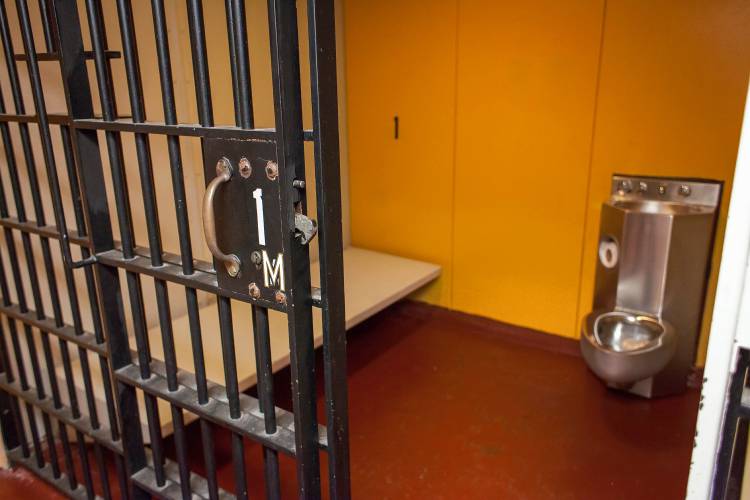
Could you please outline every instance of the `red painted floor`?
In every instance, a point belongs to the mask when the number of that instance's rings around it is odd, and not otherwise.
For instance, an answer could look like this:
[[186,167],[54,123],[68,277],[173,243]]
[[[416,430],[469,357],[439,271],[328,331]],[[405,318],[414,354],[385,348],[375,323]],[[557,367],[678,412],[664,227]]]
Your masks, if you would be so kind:
[[[699,394],[694,388],[681,396],[649,401],[609,391],[586,369],[574,342],[546,336],[456,313],[406,302],[398,304],[354,329],[349,336],[351,448],[354,498],[389,499],[415,498],[632,499],[683,499],[687,480]],[[0,474],[0,498],[24,498],[52,492],[24,472]],[[215,435],[222,488],[232,490],[231,459],[228,435],[218,430]],[[247,442],[246,449],[251,496],[262,497],[262,465],[259,447]],[[295,497],[294,464],[290,459],[281,461],[285,497]],[[194,471],[202,471],[199,430],[188,432]],[[276,388],[288,387],[289,375],[286,371],[276,375]]]

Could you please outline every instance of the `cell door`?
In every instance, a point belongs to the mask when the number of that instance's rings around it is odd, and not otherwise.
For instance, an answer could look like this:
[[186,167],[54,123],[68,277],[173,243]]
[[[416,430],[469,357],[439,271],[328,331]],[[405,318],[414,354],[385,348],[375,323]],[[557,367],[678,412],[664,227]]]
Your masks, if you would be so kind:
[[[0,139],[4,148],[0,169],[0,224],[4,237],[0,258],[0,427],[8,456],[71,497],[134,498],[280,498],[283,493],[301,498],[350,497],[334,13],[332,0],[246,2],[242,0],[41,0],[0,2],[0,35],[4,66],[0,73]],[[289,365],[290,387],[274,386],[273,372]],[[319,287],[312,287],[311,252],[319,259]],[[316,361],[315,348],[322,343],[322,358]]]

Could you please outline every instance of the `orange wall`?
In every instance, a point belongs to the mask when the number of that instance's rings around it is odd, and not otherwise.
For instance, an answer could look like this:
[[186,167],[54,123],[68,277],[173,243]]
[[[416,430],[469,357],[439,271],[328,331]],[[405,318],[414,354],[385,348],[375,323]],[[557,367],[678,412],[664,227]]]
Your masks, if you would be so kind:
[[570,335],[574,330],[583,225],[581,221],[585,209],[589,148],[596,87],[596,77],[603,6],[602,0],[563,2],[556,0],[505,3],[488,0],[460,1],[456,121],[454,277],[452,308],[546,331]]
[[[429,302],[574,338],[579,320],[590,308],[600,203],[608,196],[608,179],[613,172],[694,176],[731,180],[750,61],[750,5],[740,0],[705,2],[557,1],[501,2],[491,0],[344,2],[352,235],[353,244],[436,262],[444,267],[444,277],[418,296]],[[392,119],[398,113],[402,136],[394,141]],[[720,224],[723,229],[726,202]]]
[[[719,222],[719,244],[715,246],[706,318],[710,315],[728,203],[737,150],[750,61],[750,3],[736,0],[680,2],[662,0],[654,2],[608,2],[590,177],[579,316],[584,315],[591,301],[600,205],[605,200],[610,176],[614,172],[675,176],[707,177],[727,181]],[[698,362],[704,361],[709,322],[704,321]]]
[[[364,247],[437,263],[443,266],[443,277],[421,295],[430,302],[451,306],[453,186],[454,158],[456,31],[456,6],[454,2],[427,0],[380,0],[375,2],[349,1],[344,5],[347,94],[349,128],[349,136],[357,145],[349,151],[350,162],[356,165],[356,175],[350,177],[350,205],[353,244]],[[399,139],[394,141],[394,118],[399,115]]]

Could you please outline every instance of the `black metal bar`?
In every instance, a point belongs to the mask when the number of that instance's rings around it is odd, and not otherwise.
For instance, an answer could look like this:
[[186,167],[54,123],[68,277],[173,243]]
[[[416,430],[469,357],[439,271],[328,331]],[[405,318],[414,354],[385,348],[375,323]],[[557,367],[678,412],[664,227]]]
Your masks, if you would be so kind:
[[[131,109],[134,123],[144,122],[146,118],[137,45],[135,35],[132,7],[130,0],[117,0],[117,6]],[[155,192],[149,140],[148,134],[136,133],[135,138],[136,153],[140,177],[152,266],[159,268],[162,264],[162,246]],[[155,279],[156,296],[165,362],[168,367],[168,379],[171,389],[176,390],[176,360],[166,281]],[[151,446],[154,457],[154,468],[158,485],[163,483],[165,479],[162,468],[163,458],[163,446],[161,438],[161,426],[158,417],[158,407],[150,397],[146,395],[149,428],[151,435]],[[182,438],[183,442],[177,444],[178,450],[185,451],[184,435],[182,414],[172,407],[175,428],[180,427],[174,438]],[[190,472],[183,466],[180,470],[185,474],[182,484],[190,482],[186,475]]]
[[734,372],[730,384],[727,395],[727,402],[721,430],[721,434],[714,472],[711,493],[711,498],[715,500],[726,500],[731,477],[732,465],[739,457],[737,451],[737,433],[740,420],[743,416],[743,409],[742,398],[747,383],[748,371],[750,367],[750,351],[745,349],[739,349]]
[[[20,221],[17,217],[0,217],[0,227],[19,230],[20,231],[41,236],[45,238],[54,239],[60,239],[60,235],[55,226],[43,225],[31,220]],[[70,242],[83,247],[88,247],[89,243],[86,237],[76,233],[70,234]]]
[[169,124],[153,122],[143,122],[137,123],[132,120],[121,119],[112,121],[96,119],[88,119],[84,120],[75,120],[73,124],[76,128],[123,132],[199,137],[204,138],[235,139],[251,139],[272,141],[276,133],[271,129],[253,129],[247,130],[229,126],[215,127],[208,127],[192,124]]
[[[25,436],[23,436],[23,425],[18,411],[17,400],[6,392],[0,390],[0,432],[2,435],[3,443],[6,449],[12,449],[18,447],[25,443]],[[7,345],[3,328],[0,322],[0,376],[13,379],[11,367],[7,350]],[[28,456],[28,448],[23,450],[24,456]]]
[[[37,124],[42,146],[42,151],[52,198],[54,217],[60,238],[60,248],[66,267],[77,267],[93,263],[91,258],[76,263],[72,257],[62,201],[59,182],[43,91],[40,70],[35,56],[36,52],[32,28],[27,5],[25,1],[17,0],[16,3],[21,26],[22,35],[25,50],[28,57],[28,71],[31,82],[32,94],[38,120]],[[27,164],[32,185],[32,195],[37,219],[40,224],[44,224],[44,214],[34,166],[29,153],[27,157]],[[54,315],[59,316],[59,303],[56,299],[57,291],[54,281],[54,274],[50,274],[48,242],[43,239],[42,249],[44,254],[53,301]],[[45,10],[45,25],[55,24],[48,17]],[[6,45],[6,52],[12,53],[12,47],[9,41]],[[16,76],[12,81],[14,88],[20,85]],[[15,67],[16,62],[11,59],[7,65]],[[31,148],[26,143],[24,149]],[[24,110],[16,109],[20,113]]]
[[0,312],[10,318],[16,319],[26,325],[39,329],[39,330],[56,336],[66,341],[72,342],[83,348],[99,354],[103,356],[107,356],[106,345],[98,342],[93,334],[87,333],[77,334],[74,327],[67,325],[58,326],[54,321],[46,318],[40,319],[38,314],[34,311],[27,308],[26,312],[16,305],[0,305]]
[[[66,265],[63,270],[71,307],[76,333],[82,334],[81,321],[74,278],[71,268],[93,262],[93,259],[84,255],[84,260],[77,263],[73,262],[68,241],[68,235],[63,208],[58,177],[43,92],[41,77],[38,65],[29,15],[24,3],[17,1],[25,51],[28,55],[27,61],[32,87],[32,93],[38,118],[38,128],[41,139],[49,186],[52,193],[53,208],[58,232],[60,236],[60,248]],[[59,336],[59,347],[62,359],[70,406],[74,417],[79,418],[80,414],[67,343]],[[90,410],[94,408],[94,413],[90,412],[93,424],[98,426],[91,380],[91,375],[86,351],[79,345],[79,359]],[[54,281],[54,272],[48,251],[44,251],[44,259],[48,277],[56,327],[63,327],[63,322],[59,299]],[[75,488],[76,482],[67,432],[61,421],[60,426],[60,435],[71,488]],[[43,12],[45,29],[45,34],[55,38],[52,45],[48,44],[48,50],[57,49],[58,41],[56,23],[52,16],[55,6],[44,4],[50,9]],[[57,380],[46,332],[43,331],[43,345],[51,383]],[[55,382],[51,384],[53,400],[58,410],[62,405]],[[37,212],[37,218],[42,219],[44,214]],[[102,479],[105,486],[108,479],[106,475]],[[78,440],[83,439],[79,431]],[[38,308],[41,312],[41,304],[37,304]],[[33,191],[39,191],[33,185]],[[35,199],[35,208],[39,203]],[[99,466],[103,468],[100,461]]]
[[83,500],[87,498],[86,490],[83,485],[78,485],[75,490],[71,490],[67,479],[63,473],[56,477],[48,465],[41,466],[37,463],[23,456],[17,449],[8,450],[8,457],[12,463],[17,463],[33,471],[44,481],[54,487],[66,493],[70,498]]
[[43,30],[46,48],[48,52],[53,52],[57,50],[58,37],[56,23],[52,12],[53,10],[50,0],[38,0],[39,9]]
[[[7,318],[8,325],[10,333],[13,352],[16,362],[19,385],[25,389],[29,388],[15,323],[11,318]],[[11,402],[15,423],[14,427],[18,435],[13,439],[9,439],[7,443],[13,443],[20,440],[21,455],[27,458],[31,456],[26,439],[23,423],[23,418],[20,413],[20,406],[17,399],[13,398]],[[33,418],[33,409],[27,401],[26,409],[32,441],[38,465],[41,465],[41,449],[35,422]],[[8,286],[4,264],[0,258],[0,289],[2,293],[2,301],[5,306],[11,304],[10,292]],[[1,323],[0,324],[0,332],[2,336],[4,375],[7,380],[15,381],[10,362],[5,352],[7,345]],[[5,229],[4,234],[11,264],[17,261],[15,243],[9,230]],[[4,187],[0,177],[0,213],[7,214],[7,205],[4,193]],[[6,155],[13,151],[7,147],[8,143],[7,128],[3,127],[3,139],[6,146]],[[4,106],[2,96],[0,96],[0,107]],[[8,427],[3,427],[3,432],[9,432]]]
[[160,267],[153,266],[149,258],[141,255],[126,256],[122,250],[111,250],[97,254],[97,260],[111,266],[115,266],[134,273],[139,273],[154,277],[162,280],[176,283],[193,288],[213,293],[219,296],[257,304],[272,309],[283,311],[287,310],[285,306],[266,299],[253,299],[248,295],[221,288],[218,284],[216,274],[212,272],[196,270],[193,274],[189,275],[184,274],[180,265],[164,261]]
[[[56,52],[47,52],[45,53],[37,53],[36,55],[38,62],[49,62],[47,61],[59,62],[61,56]],[[119,51],[110,51],[105,51],[105,56],[109,59],[118,59],[122,56]],[[27,54],[24,53],[22,54],[14,54],[14,60],[22,62],[29,60]],[[91,51],[84,51],[84,58],[88,60],[92,60],[95,54]]]
[[[20,275],[16,250],[12,232],[6,228],[4,234],[6,246],[16,288],[17,299],[21,304],[25,304],[25,295]],[[15,322],[12,318],[6,317],[9,329],[14,356],[16,363],[18,379],[21,387],[25,389],[29,388],[26,371]],[[43,467],[43,457],[37,428],[32,405],[26,401],[26,412],[37,466]],[[0,258],[0,288],[2,292],[2,301],[4,306],[9,307],[12,303],[4,266]],[[12,146],[7,129],[4,125],[1,129],[8,164],[11,172],[15,172],[15,163]],[[7,216],[8,212],[1,177],[0,180],[0,215]],[[21,445],[24,458],[30,456],[30,451],[24,441]],[[9,362],[6,366],[5,376],[11,381],[12,375]],[[13,183],[14,195],[18,203],[17,188],[17,183]],[[17,429],[23,428],[19,417]],[[0,95],[0,107],[4,107],[4,103]],[[12,174],[11,179],[15,179]]]
[[334,3],[330,0],[308,0],[308,27],[316,182],[322,316],[325,394],[329,452],[328,462],[330,499],[346,499],[351,498],[349,456],[347,368],[346,370],[346,337],[341,203],[341,187],[339,161],[339,142],[335,24]]
[[[85,267],[84,272],[94,328],[94,338],[96,343],[104,348],[104,352],[99,353],[98,357],[102,382],[112,439],[119,439],[119,432],[117,425],[106,351],[106,347],[101,328],[93,271],[90,267]],[[77,232],[86,236],[85,220],[74,156],[71,136],[69,127],[61,125],[60,130],[72,201],[75,221]],[[100,427],[93,387],[91,381],[87,352],[79,346],[79,357],[84,375],[84,387],[89,417],[94,428]],[[105,498],[110,498],[109,476],[100,444],[94,441],[95,458]],[[75,333],[79,337],[84,334],[80,310],[71,300],[71,305]],[[93,495],[93,489],[91,475],[89,470],[84,470],[84,480],[88,494]],[[79,446],[82,463],[88,463],[88,455],[84,446]],[[84,260],[91,255],[87,247],[82,247],[81,253]],[[116,455],[117,466],[121,467],[122,456]],[[81,444],[81,438],[77,440]]]
[[15,396],[39,409],[45,414],[74,428],[78,431],[94,439],[116,453],[122,453],[121,443],[111,439],[110,430],[104,427],[94,428],[91,424],[89,419],[84,415],[74,416],[72,411],[68,408],[64,407],[56,407],[53,401],[48,397],[39,397],[37,388],[30,386],[24,388],[16,381],[11,381],[5,376],[0,375],[0,387],[4,391]]
[[[25,111],[16,66],[8,57],[13,51],[5,3],[0,3],[0,36],[6,57],[6,66],[11,84],[11,88],[16,112],[22,115]],[[25,221],[25,209],[11,142],[4,127],[3,136],[12,190],[18,218]],[[13,239],[10,231],[6,231],[5,236],[19,306],[23,312],[27,309],[25,292],[20,274],[20,269]],[[33,299],[37,304],[41,303],[41,294],[29,234],[21,232],[22,244],[26,258],[32,290]],[[24,325],[24,333],[31,364],[32,372],[39,396],[44,398],[44,389],[42,385],[38,359],[30,325]],[[37,185],[35,172],[28,131],[26,124],[18,124],[30,182]],[[38,432],[32,406],[27,403],[26,408],[38,467],[43,467],[43,457],[41,451]],[[20,346],[13,321],[9,321],[10,333],[21,382],[24,386],[28,387]],[[48,440],[51,440],[51,427],[49,417],[43,413],[43,424]],[[56,450],[51,450],[52,471],[58,473]],[[41,211],[41,204],[36,196],[34,199],[37,212]],[[5,305],[11,305],[10,296],[4,297]],[[2,215],[7,216],[6,209]],[[42,219],[39,223],[44,224]],[[46,240],[42,239],[43,245]]]
[[251,84],[249,65],[247,31],[244,0],[225,0],[225,6],[227,17],[227,29],[229,40],[229,53],[234,101],[235,117],[236,124],[243,129],[252,129],[254,126]]
[[[91,229],[92,252],[96,253],[113,249],[114,245],[104,182],[103,171],[96,132],[76,129],[72,140],[75,158],[80,170],[81,191],[87,227]],[[73,119],[93,118],[93,106],[85,61],[76,0],[55,0],[55,12],[60,34],[60,50],[64,89],[69,113]],[[98,264],[95,266],[97,293],[100,299],[103,329],[106,333],[110,371],[131,364],[131,359],[117,268]],[[147,466],[140,425],[132,424],[140,421],[134,386],[118,382],[115,389],[115,398],[124,459],[124,467],[117,467],[122,485],[126,484],[124,474],[129,476]],[[101,38],[92,36],[92,42],[99,51],[97,65],[97,77],[103,72],[106,77],[106,70],[100,71],[103,47]],[[148,493],[137,485],[130,484],[130,496],[137,499],[149,497]],[[100,78],[100,91],[107,91],[107,79]],[[102,109],[108,113],[113,110],[114,105],[110,102]],[[112,146],[118,138],[108,137],[108,146]],[[91,16],[91,4],[97,4],[93,0],[87,3]]]
[[[3,111],[0,115],[0,122],[11,123],[38,123],[38,116],[27,114],[7,114]],[[56,113],[49,113],[47,116],[50,124],[57,125],[71,125],[71,121],[70,116]]]
[[[247,31],[244,0],[226,0],[225,4],[226,8],[230,51],[229,55],[232,77],[232,87],[235,105],[235,121],[237,126],[243,129],[252,129],[254,125],[251,84],[249,67]],[[259,359],[264,360],[263,367],[269,369],[262,374],[259,368],[257,384],[260,400],[260,409],[264,413],[266,433],[275,433],[276,426],[273,399],[272,372],[270,366],[271,355],[270,350],[270,333],[267,320],[267,309],[253,305],[251,309],[256,358],[256,367]],[[277,451],[269,447],[264,447],[264,469],[266,494],[267,498],[275,499],[280,497],[279,471]],[[234,438],[233,445],[240,446],[241,440]],[[236,453],[241,453],[241,448]]]
[[[40,0],[48,52],[36,53],[27,3],[17,0],[25,54],[14,54],[3,3],[0,7],[0,28],[16,111],[6,115],[0,94],[0,131],[8,159],[10,186],[16,202],[16,218],[8,214],[0,177],[0,221],[18,299],[14,305],[0,259],[1,314],[5,315],[18,378],[14,377],[4,331],[0,328],[0,405],[11,417],[1,419],[4,428],[24,427],[17,403],[25,404],[34,453],[22,441],[19,452],[65,492],[91,497],[95,494],[83,435],[91,437],[105,499],[111,496],[101,444],[113,450],[121,492],[135,498],[233,497],[217,487],[212,425],[230,429],[236,498],[247,498],[244,438],[263,445],[266,497],[280,498],[278,451],[296,459],[300,497],[320,498],[320,451],[329,452],[330,497],[349,498],[348,423],[346,419],[346,376],[338,157],[333,6],[331,0],[308,0],[314,130],[303,131],[296,6],[288,0],[268,0],[276,129],[254,129],[245,4],[244,0],[225,0],[237,127],[214,127],[202,0],[186,0],[199,125],[178,124],[163,0],[151,0],[165,123],[147,122],[142,87],[131,0],[116,0],[132,120],[118,118],[101,0],[84,0],[93,51],[83,51],[77,0]],[[255,300],[247,294],[222,289],[210,264],[193,261],[180,149],[180,136],[273,142],[279,166],[282,209],[283,259],[286,301]],[[163,253],[148,134],[166,135],[181,255]],[[295,235],[295,214],[306,212],[304,143],[314,140],[321,255],[321,289],[310,287],[309,250]],[[268,308],[288,314],[294,414],[275,408]],[[231,300],[250,303],[255,344],[258,400],[239,393]],[[197,295],[198,289],[217,295],[225,388],[207,381]],[[136,247],[120,133],[134,133],[149,244],[146,250]],[[169,282],[185,286],[195,376],[178,371],[167,288]],[[38,62],[59,59],[70,117],[47,114]],[[327,428],[317,425],[312,306],[323,308],[325,385]],[[154,277],[165,362],[151,360],[140,275]],[[60,124],[77,232],[67,231],[49,128]],[[46,226],[27,123],[38,124],[53,203],[55,227]],[[183,412],[191,412],[200,418],[206,480],[189,472]],[[17,122],[31,187],[36,221],[27,220],[8,123]],[[65,264],[64,277],[71,300],[72,326],[64,325],[49,247],[49,239],[58,240]],[[121,242],[118,249],[113,238],[97,135],[100,130],[105,134]],[[84,268],[95,332],[84,333],[72,268],[95,261],[94,266]],[[100,358],[110,427],[100,423],[89,373],[89,350]],[[171,404],[177,462],[165,460],[156,401],[162,399]],[[53,311],[51,320],[45,316],[30,236],[40,237]],[[137,352],[129,351],[118,270],[124,270],[130,302]],[[68,406],[62,406],[48,335],[58,338],[68,396]],[[78,349],[88,416],[80,411],[68,347],[71,341]],[[15,62],[27,62],[36,113],[26,114]],[[19,230],[29,272],[34,310],[28,309],[13,232]],[[94,117],[85,59],[94,58],[103,118]],[[136,390],[144,391],[152,454],[143,446]],[[39,329],[51,392],[44,387],[32,329]],[[76,429],[76,440],[84,471],[76,477],[66,427]],[[51,462],[45,466],[34,411],[41,411]],[[57,421],[67,475],[58,469],[51,424]],[[29,382],[16,327],[17,321],[24,326],[33,386]],[[79,244],[83,261],[73,262],[69,244]]]
[[[18,124],[21,136],[35,211],[39,224],[44,224],[44,217],[28,131],[26,124]],[[38,318],[44,318],[39,282],[29,234],[21,232],[22,242]],[[41,400],[46,397],[36,345],[31,327],[24,323],[24,334],[37,395]],[[28,310],[24,291],[20,275],[20,268],[10,232],[6,231],[6,241],[9,251],[10,262],[16,288],[19,307],[24,313]],[[10,158],[12,147],[5,143],[12,190],[16,205],[17,216],[21,220],[25,220],[25,212],[15,160]],[[51,471],[56,478],[61,475],[51,422],[48,414],[42,412],[42,418],[49,455]],[[18,113],[24,113],[24,107],[19,80],[15,64],[12,60],[6,60],[15,107]],[[48,380],[50,384],[56,406],[60,404],[56,377],[51,361],[49,342],[46,332],[41,332],[41,338],[49,375]],[[0,6],[0,36],[6,56],[13,52],[6,9],[3,2]],[[34,444],[37,466],[43,467],[43,460],[32,405],[27,402],[27,414]],[[45,266],[49,274],[52,268],[49,245],[47,238],[40,238]],[[15,325],[9,321],[16,360],[20,373],[22,369],[20,358],[21,353],[15,333]],[[58,296],[53,271],[48,280],[53,301]],[[10,305],[9,298],[5,298],[5,304]],[[24,385],[28,385],[23,377]],[[7,211],[3,206],[3,213]],[[7,212],[0,215],[7,216]]]
[[[172,499],[185,499],[184,491],[186,487],[180,483],[181,479],[177,464],[170,460],[166,460],[165,464],[166,484],[160,487],[156,484],[154,471],[152,466],[143,469],[133,476],[133,481],[140,485],[147,490],[157,498]],[[212,499],[210,487],[207,483],[205,479],[195,474],[190,474],[187,489],[191,494],[186,498]],[[223,500],[230,500],[236,497],[223,490],[219,489],[216,493],[216,498]]]
[[[240,402],[240,396],[238,383],[231,306],[229,299],[220,296],[217,301],[222,354],[224,369],[226,393],[229,409],[229,417],[236,420],[241,417]],[[235,493],[238,499],[247,499],[247,486],[245,474],[244,449],[241,435],[235,433],[231,435],[235,485]]]
[[[167,137],[168,150],[178,228],[182,274],[190,275],[195,272],[188,219],[179,137],[171,135]],[[165,120],[167,125],[176,125],[177,121],[167,29],[163,0],[152,0],[152,9]],[[204,404],[207,400],[207,392],[204,357],[198,307],[197,292],[194,288],[185,288],[191,340],[198,392],[199,397]],[[190,495],[189,472],[182,411],[173,405],[172,410],[175,427],[175,444],[177,453],[181,487],[183,496]],[[202,441],[207,445],[204,451],[204,462],[207,466],[207,485],[209,496],[214,499],[218,494],[215,469],[213,458],[213,436],[209,425],[201,419]],[[176,364],[169,374],[172,379],[172,390],[176,385]]]
[[[86,4],[92,43],[103,117],[107,120],[117,119],[117,108],[114,95],[111,70],[106,54],[106,35],[101,7],[99,0],[88,0]],[[106,138],[115,196],[115,202],[120,229],[123,255],[133,257],[134,239],[131,214],[121,141],[119,133],[107,131]],[[142,376],[148,377],[148,361],[151,357],[145,325],[145,316],[140,278],[137,273],[127,272],[126,277],[137,346],[143,370]],[[145,396],[146,417],[148,422],[152,447],[158,459],[162,456],[161,443],[161,429],[159,425],[158,408],[155,399],[150,396]],[[139,458],[144,453],[139,448],[138,453],[137,468],[127,467],[129,476],[145,465],[145,458]],[[121,343],[122,356],[119,362],[127,363],[127,334],[124,332]],[[139,415],[134,401],[128,401],[127,418],[133,418]],[[139,427],[137,434],[140,445],[134,437],[133,446],[143,446]],[[87,112],[83,119],[93,118],[93,112]],[[121,308],[122,304],[118,301],[113,307]],[[109,272],[116,276],[116,270],[110,269]],[[121,406],[118,417],[123,418]],[[121,388],[127,392],[133,388]],[[146,493],[137,491],[138,496]],[[112,368],[121,365],[113,363]],[[108,249],[112,248],[107,241]],[[113,298],[120,299],[116,294]],[[160,465],[156,471],[161,471]]]
[[208,65],[205,30],[202,0],[186,0],[187,6],[189,31],[191,44],[192,58],[199,122],[202,127],[213,127],[213,112],[210,79]]
[[[209,400],[205,403],[199,403],[193,374],[178,370],[179,390],[171,392],[168,388],[163,364],[155,360],[151,364],[151,378],[147,380],[140,378],[138,366],[127,366],[117,370],[116,375],[119,379],[136,386],[145,392],[152,394],[231,431],[290,456],[297,456],[294,440],[294,415],[280,408],[275,409],[277,429],[272,435],[266,432],[265,419],[257,399],[245,394],[239,394],[240,413],[238,417],[233,417],[227,395],[227,389],[209,381]],[[316,449],[327,449],[325,427],[319,426],[320,439],[315,444]]]
[[294,181],[305,181],[305,176],[297,20],[296,3],[283,0],[268,0],[271,55],[274,86],[275,122],[277,134],[277,155],[282,206],[281,227],[290,245],[284,251],[284,268],[287,283],[294,283],[287,292],[292,398],[294,408],[299,496],[306,498],[319,498],[321,494],[317,428],[314,349],[312,331],[311,291],[308,247],[294,237],[294,218],[297,211],[304,213],[305,206],[303,194],[294,185]]
[[235,25],[238,21],[234,18],[236,14],[233,7],[232,0],[225,0],[225,11],[227,28],[228,46],[229,50],[228,55],[231,72],[232,87],[233,91],[235,122],[239,123],[243,120],[241,108],[242,104],[238,90],[237,57],[237,50],[236,45],[237,41]]
[[86,490],[86,494],[88,499],[95,497],[95,492],[88,457],[88,451],[84,439],[79,435],[77,442],[80,460],[84,486]]
[[[252,312],[256,366],[259,407],[264,417],[265,433],[274,434],[277,429],[276,414],[274,400],[273,375],[270,340],[270,332],[268,320],[268,309],[253,306]],[[267,499],[280,499],[280,482],[278,456],[276,450],[269,447],[264,447],[264,468],[266,492]]]

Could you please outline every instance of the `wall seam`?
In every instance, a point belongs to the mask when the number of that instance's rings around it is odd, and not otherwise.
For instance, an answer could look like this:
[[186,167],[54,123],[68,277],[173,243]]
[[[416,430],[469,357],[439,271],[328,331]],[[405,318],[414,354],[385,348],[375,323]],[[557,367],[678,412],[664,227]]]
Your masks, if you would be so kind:
[[460,1],[456,0],[455,5],[454,65],[453,118],[453,152],[451,176],[451,201],[450,242],[450,253],[449,264],[450,268],[448,303],[449,308],[454,308],[455,279],[455,267],[454,269],[456,244],[455,237],[456,205],[456,182],[457,160],[458,115],[458,88],[459,80],[458,76],[459,54],[459,31]]
[[576,310],[573,327],[573,338],[577,338],[579,333],[577,330],[583,302],[582,294],[586,240],[588,228],[588,216],[592,178],[596,132],[600,91],[606,25],[607,7],[607,0],[604,0],[603,4],[596,78],[595,84],[591,131],[589,151],[589,158],[587,176],[587,183],[585,193],[583,208],[583,226],[581,240],[576,306]]

